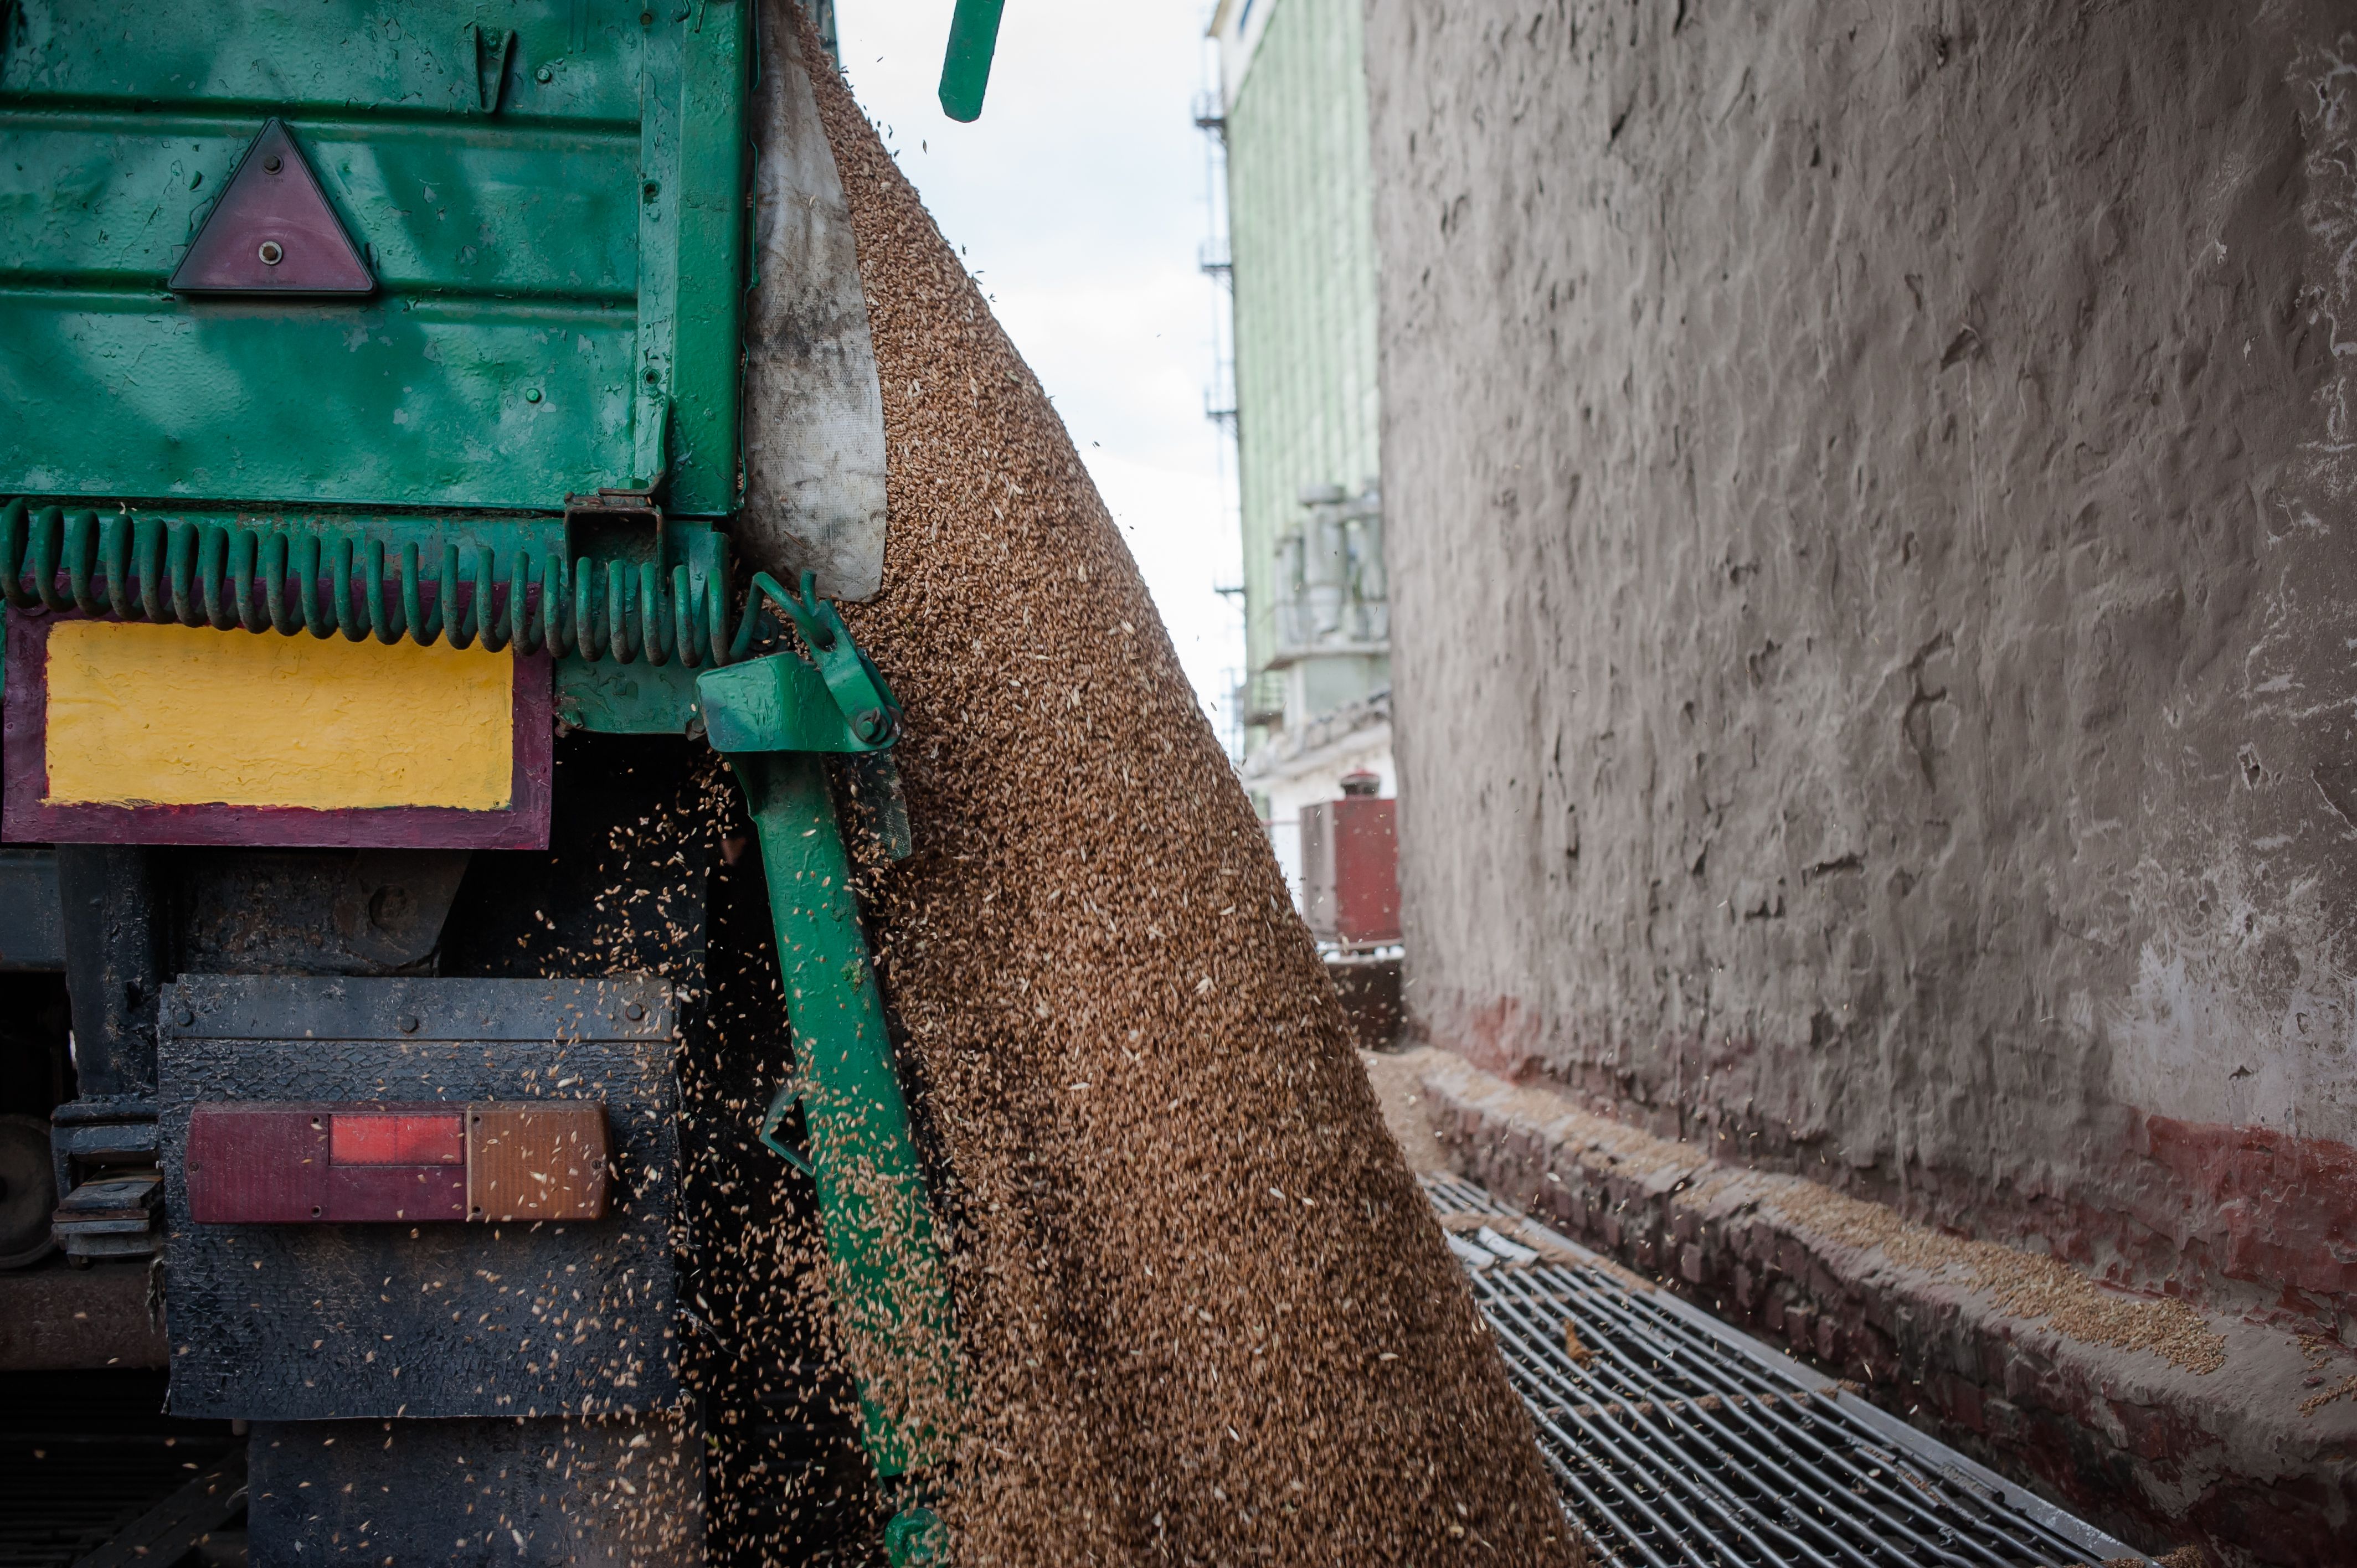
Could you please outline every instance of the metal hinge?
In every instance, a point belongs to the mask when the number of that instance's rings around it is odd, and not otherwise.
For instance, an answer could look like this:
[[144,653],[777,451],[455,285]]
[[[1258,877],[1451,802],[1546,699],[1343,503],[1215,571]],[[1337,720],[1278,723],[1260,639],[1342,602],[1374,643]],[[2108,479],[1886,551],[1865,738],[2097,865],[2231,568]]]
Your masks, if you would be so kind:
[[565,548],[569,556],[618,552],[625,558],[635,553],[639,540],[644,540],[652,549],[649,559],[660,569],[666,559],[666,524],[662,509],[654,498],[653,486],[641,489],[601,488],[592,494],[568,494],[565,499]]

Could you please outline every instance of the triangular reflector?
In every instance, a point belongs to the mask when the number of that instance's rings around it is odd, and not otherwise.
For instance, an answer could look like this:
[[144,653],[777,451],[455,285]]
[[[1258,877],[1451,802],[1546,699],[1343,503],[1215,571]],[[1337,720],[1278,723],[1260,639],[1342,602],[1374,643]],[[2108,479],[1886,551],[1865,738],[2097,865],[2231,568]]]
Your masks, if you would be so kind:
[[266,122],[167,285],[181,293],[360,295],[373,291],[373,278],[285,126],[275,118]]

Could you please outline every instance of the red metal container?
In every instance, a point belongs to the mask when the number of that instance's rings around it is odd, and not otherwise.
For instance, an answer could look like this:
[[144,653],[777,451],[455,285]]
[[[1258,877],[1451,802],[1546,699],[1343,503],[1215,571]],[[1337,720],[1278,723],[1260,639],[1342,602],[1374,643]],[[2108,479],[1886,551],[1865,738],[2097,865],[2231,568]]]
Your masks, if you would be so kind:
[[1401,940],[1397,874],[1396,800],[1352,794],[1341,800],[1304,806],[1300,813],[1303,877],[1307,921],[1319,940],[1357,947],[1381,946]]

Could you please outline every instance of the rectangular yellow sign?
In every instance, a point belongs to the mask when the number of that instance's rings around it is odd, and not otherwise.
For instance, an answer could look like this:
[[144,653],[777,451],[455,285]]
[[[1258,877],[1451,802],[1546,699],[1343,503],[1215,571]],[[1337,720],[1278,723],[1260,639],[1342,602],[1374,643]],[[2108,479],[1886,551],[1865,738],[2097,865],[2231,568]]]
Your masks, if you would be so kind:
[[76,619],[58,622],[48,631],[46,689],[46,805],[231,805],[338,811],[412,806],[503,811],[513,800],[515,664],[509,654],[238,631]]

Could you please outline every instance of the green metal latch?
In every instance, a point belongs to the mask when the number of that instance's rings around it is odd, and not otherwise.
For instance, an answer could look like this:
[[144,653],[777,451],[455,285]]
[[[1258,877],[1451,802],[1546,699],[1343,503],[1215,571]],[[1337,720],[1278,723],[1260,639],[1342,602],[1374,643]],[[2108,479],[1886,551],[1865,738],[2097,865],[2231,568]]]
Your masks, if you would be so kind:
[[791,751],[837,753],[878,752],[898,737],[900,708],[880,674],[855,642],[833,606],[816,596],[814,574],[805,572],[800,596],[782,587],[767,574],[756,574],[751,588],[781,609],[801,633],[815,664],[789,651],[708,673],[697,684],[710,744],[724,753]]

